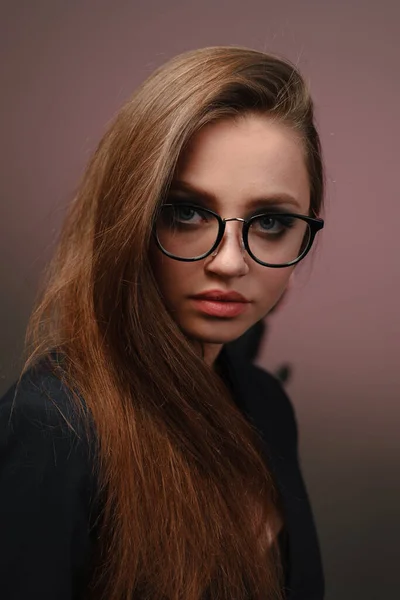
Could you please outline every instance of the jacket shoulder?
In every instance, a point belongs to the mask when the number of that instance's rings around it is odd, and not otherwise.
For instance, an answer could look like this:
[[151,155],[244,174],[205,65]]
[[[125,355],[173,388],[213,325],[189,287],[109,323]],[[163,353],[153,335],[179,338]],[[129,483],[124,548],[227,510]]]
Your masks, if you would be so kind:
[[[0,400],[0,447],[7,448],[24,448],[26,452],[43,456],[46,455],[47,461],[57,463],[69,461],[71,465],[75,461],[79,461],[81,467],[86,463],[89,448],[83,420],[79,417],[79,413],[71,393],[51,369],[50,364],[45,358],[38,363],[28,369],[18,381],[13,384]],[[42,464],[39,460],[35,460],[39,469]]]
[[14,382],[0,400],[0,415],[4,418],[8,415],[11,423],[15,417],[37,418],[43,420],[43,424],[53,425],[62,424],[69,425],[71,430],[80,425],[77,417],[76,404],[72,397],[72,393],[61,379],[54,371],[48,357],[44,357],[37,363],[31,366],[22,376],[20,380]]

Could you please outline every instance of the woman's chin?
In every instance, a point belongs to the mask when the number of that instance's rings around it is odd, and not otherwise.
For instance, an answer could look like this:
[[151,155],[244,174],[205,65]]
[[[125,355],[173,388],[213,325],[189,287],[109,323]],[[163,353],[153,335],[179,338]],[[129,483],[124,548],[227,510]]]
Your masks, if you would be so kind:
[[215,344],[225,344],[233,341],[237,339],[247,331],[251,325],[246,326],[242,323],[234,323],[232,319],[230,322],[223,322],[225,323],[215,322],[200,326],[182,326],[182,329],[188,337],[202,343]]

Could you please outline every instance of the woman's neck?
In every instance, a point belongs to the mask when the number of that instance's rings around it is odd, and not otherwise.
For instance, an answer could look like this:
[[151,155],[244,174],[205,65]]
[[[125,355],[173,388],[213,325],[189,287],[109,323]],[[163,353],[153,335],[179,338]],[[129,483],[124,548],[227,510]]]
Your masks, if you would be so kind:
[[203,344],[203,350],[204,354],[203,355],[204,360],[211,368],[215,368],[215,363],[218,356],[223,347],[223,344]]
[[216,361],[223,347],[223,344],[203,343],[196,341],[192,340],[192,344],[196,351],[203,359],[207,365],[214,369]]

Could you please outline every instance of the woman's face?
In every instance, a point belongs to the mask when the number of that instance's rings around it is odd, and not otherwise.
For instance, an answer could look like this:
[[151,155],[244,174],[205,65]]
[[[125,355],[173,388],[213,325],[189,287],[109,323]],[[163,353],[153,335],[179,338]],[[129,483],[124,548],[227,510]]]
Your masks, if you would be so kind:
[[[310,191],[302,143],[298,135],[288,126],[260,115],[248,115],[235,120],[229,119],[207,125],[193,139],[180,161],[171,186],[169,201],[185,201],[211,209],[223,218],[238,217],[248,219],[261,209],[292,212],[307,215],[309,211]],[[217,254],[195,262],[183,262],[167,257],[153,244],[151,251],[151,262],[162,295],[171,314],[185,334],[191,338],[211,347],[211,354],[222,345],[237,338],[272,309],[285,290],[294,267],[278,268],[265,267],[255,262],[242,246],[242,223],[238,221],[227,222],[224,236],[217,250]],[[228,307],[230,303],[193,297],[211,292],[237,292],[247,301]]]

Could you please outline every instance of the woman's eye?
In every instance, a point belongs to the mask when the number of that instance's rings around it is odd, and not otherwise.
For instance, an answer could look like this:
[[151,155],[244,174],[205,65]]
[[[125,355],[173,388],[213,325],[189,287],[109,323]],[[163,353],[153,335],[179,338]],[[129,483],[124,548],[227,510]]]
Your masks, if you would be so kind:
[[173,218],[176,223],[184,224],[194,224],[199,225],[208,222],[209,218],[205,211],[203,211],[199,208],[181,204],[175,204],[173,207]]
[[174,210],[176,220],[189,221],[194,218],[196,214],[197,214],[195,210],[191,208],[183,206],[176,206]]
[[293,218],[284,216],[284,215],[278,217],[274,216],[264,215],[257,219],[253,224],[256,228],[258,230],[262,232],[268,233],[272,235],[276,235],[281,233],[293,226]]
[[264,216],[266,217],[263,217],[258,220],[259,224],[260,227],[266,231],[275,231],[280,229],[281,225],[277,219]]

